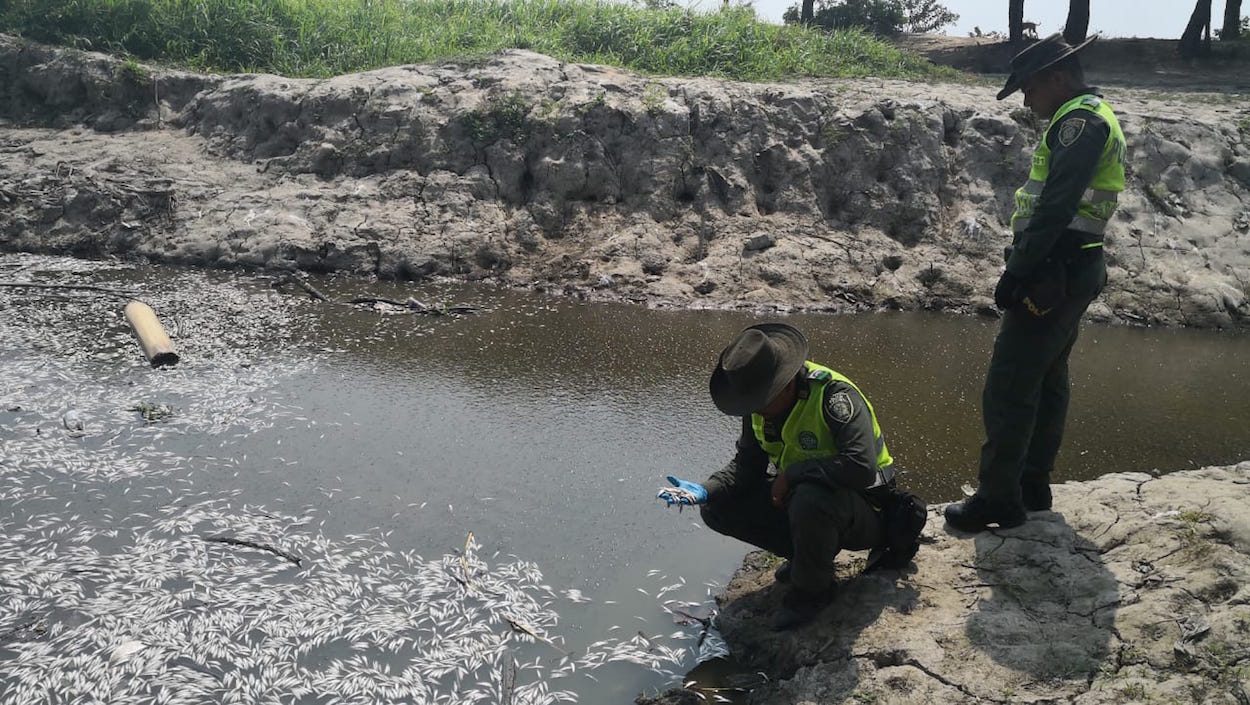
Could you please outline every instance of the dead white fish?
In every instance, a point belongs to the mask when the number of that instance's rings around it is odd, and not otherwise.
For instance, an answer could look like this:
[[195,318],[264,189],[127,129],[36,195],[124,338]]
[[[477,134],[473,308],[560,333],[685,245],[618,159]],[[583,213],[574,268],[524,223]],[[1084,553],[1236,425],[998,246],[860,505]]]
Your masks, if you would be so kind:
[[134,654],[146,648],[146,645],[137,640],[129,640],[115,647],[109,658],[110,665],[114,665],[124,661]]
[[80,431],[84,430],[84,423],[79,412],[75,410],[70,410],[64,414],[62,419],[64,427],[68,430],[73,431]]

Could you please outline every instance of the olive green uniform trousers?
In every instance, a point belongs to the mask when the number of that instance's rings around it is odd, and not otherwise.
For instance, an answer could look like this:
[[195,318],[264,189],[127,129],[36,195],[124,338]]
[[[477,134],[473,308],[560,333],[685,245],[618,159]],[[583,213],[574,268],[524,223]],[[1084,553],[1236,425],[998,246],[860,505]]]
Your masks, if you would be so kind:
[[1066,298],[1045,316],[1038,317],[1019,304],[1004,313],[995,343],[983,393],[982,406],[986,437],[980,456],[978,494],[993,502],[1017,507],[1022,505],[1021,484],[1048,484],[1063,435],[1070,395],[1068,367],[1069,357],[1076,340],[1081,317],[1103,288],[1107,277],[1102,247],[1081,251],[1066,262]]
[[736,538],[791,560],[791,583],[802,590],[821,591],[830,587],[835,579],[834,560],[840,549],[869,550],[883,544],[881,515],[860,492],[842,487],[832,487],[814,482],[803,482],[795,485],[785,506],[778,508],[771,503],[770,483],[760,481],[741,492],[726,494],[701,507],[702,520],[713,531]]

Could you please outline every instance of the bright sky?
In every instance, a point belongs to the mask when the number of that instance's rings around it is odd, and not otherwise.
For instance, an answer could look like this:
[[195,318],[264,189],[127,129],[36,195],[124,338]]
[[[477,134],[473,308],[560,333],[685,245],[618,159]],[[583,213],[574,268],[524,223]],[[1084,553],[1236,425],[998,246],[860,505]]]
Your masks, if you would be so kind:
[[[1197,0],[1091,0],[1089,33],[1099,32],[1108,37],[1130,37],[1178,39],[1184,30]],[[944,28],[943,33],[954,36],[967,36],[976,26],[986,33],[993,31],[1007,32],[1008,0],[945,0],[941,3],[961,17],[956,24]],[[1024,0],[1024,19],[1037,23],[1040,36],[1061,30],[1066,19],[1069,3],[1065,0]],[[780,23],[783,12],[789,7],[798,4],[798,0],[753,0],[757,16]],[[1214,0],[1212,4],[1212,30],[1218,29],[1223,22],[1224,0]],[[721,3],[704,0],[698,6],[709,7]]]

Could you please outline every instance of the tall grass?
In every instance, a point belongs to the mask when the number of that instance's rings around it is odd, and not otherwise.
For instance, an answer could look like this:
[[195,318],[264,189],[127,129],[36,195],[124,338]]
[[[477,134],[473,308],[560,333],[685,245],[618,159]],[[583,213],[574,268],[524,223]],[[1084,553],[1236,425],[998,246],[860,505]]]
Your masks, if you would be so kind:
[[483,56],[506,48],[528,48],[566,61],[604,63],[661,75],[707,75],[747,80],[768,80],[799,76],[848,77],[852,76],[913,77],[953,75],[859,32],[833,32],[760,22],[748,7],[705,12],[682,9],[654,9],[597,0],[8,0],[0,4],[0,30],[39,41],[128,54],[141,59],[217,71],[265,71],[291,76],[325,76],[391,65]]

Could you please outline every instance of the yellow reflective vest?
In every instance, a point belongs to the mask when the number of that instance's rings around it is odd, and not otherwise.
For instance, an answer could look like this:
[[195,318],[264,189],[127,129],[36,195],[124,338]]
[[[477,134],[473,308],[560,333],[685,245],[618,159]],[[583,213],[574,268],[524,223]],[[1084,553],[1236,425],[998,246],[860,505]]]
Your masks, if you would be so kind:
[[1049,173],[1051,151],[1047,143],[1051,128],[1058,124],[1063,116],[1075,110],[1086,110],[1097,114],[1110,128],[1093,180],[1082,196],[1076,215],[1067,227],[1088,234],[1082,248],[1101,247],[1103,233],[1118,204],[1118,194],[1125,189],[1126,142],[1122,131],[1109,103],[1094,94],[1083,94],[1068,101],[1057,110],[1033,155],[1028,181],[1015,194],[1016,208],[1011,220],[1013,233],[1020,233],[1027,228]]
[[[825,395],[830,382],[835,380],[845,383],[859,392],[858,387],[846,377],[827,367],[808,361],[806,367],[809,392],[807,398],[799,398],[787,417],[780,434],[780,440],[766,441],[764,431],[765,417],[755,413],[751,417],[755,438],[777,468],[783,472],[790,464],[803,460],[836,457],[839,452],[824,414]],[[860,396],[864,401],[871,416],[876,450],[877,478],[874,487],[888,483],[893,477],[892,458],[888,452],[880,426],[872,406],[861,392]]]

